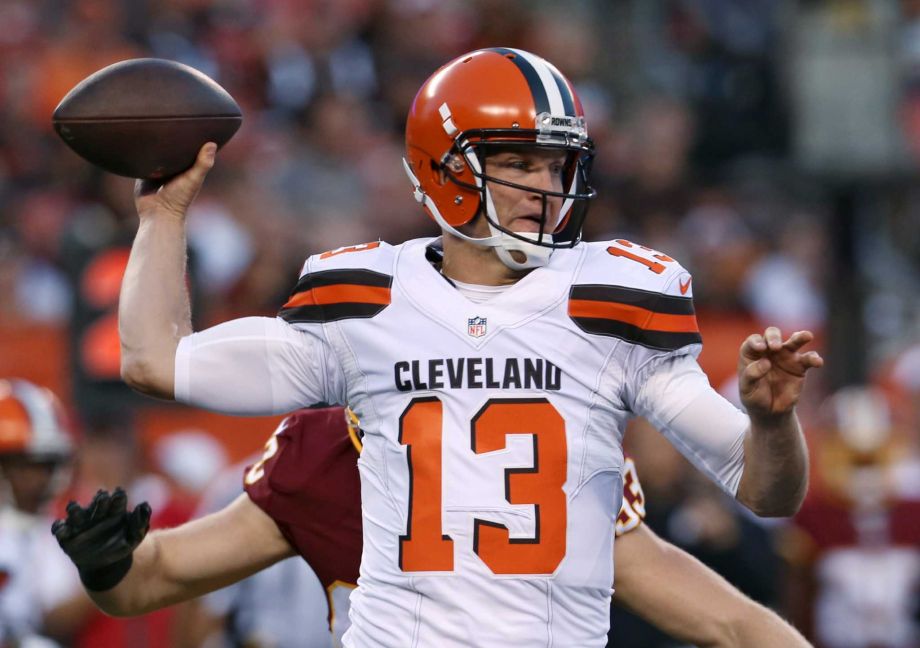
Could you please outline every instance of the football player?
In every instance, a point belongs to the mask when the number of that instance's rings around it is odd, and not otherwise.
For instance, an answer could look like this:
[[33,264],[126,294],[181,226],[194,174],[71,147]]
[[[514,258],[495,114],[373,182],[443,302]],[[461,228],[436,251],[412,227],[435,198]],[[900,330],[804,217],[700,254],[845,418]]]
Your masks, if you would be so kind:
[[[55,523],[55,534],[76,563],[92,598],[108,613],[120,615],[136,615],[200,595],[235,581],[297,553],[312,567],[326,591],[332,643],[338,646],[348,624],[349,599],[358,579],[362,540],[360,485],[356,464],[363,442],[353,414],[348,425],[341,407],[301,411],[285,419],[268,441],[262,458],[244,472],[245,494],[217,513],[170,530],[146,534],[147,507],[143,504],[128,513],[124,493],[100,493],[86,509],[71,502],[67,519]],[[751,646],[794,648],[808,645],[793,629],[767,609],[751,601],[698,561],[654,534],[643,523],[645,499],[633,463],[626,458],[622,504],[616,523],[616,602],[631,609],[673,636],[703,646]],[[113,588],[98,591],[96,581],[121,560],[130,566],[125,577]]]
[[49,540],[46,527],[51,520],[49,504],[67,484],[73,452],[72,436],[66,416],[57,398],[48,390],[25,380],[0,380],[0,493],[3,499],[0,509],[0,646],[26,645],[49,646],[51,641],[38,636],[50,628],[65,635],[70,629],[68,604],[60,583],[73,569]]
[[691,277],[672,257],[628,241],[580,242],[585,209],[593,194],[589,172],[594,151],[574,87],[553,65],[527,51],[490,47],[461,56],[435,72],[421,88],[410,109],[406,130],[407,170],[416,198],[443,234],[392,246],[379,241],[309,256],[291,297],[276,318],[243,317],[194,334],[185,290],[185,214],[215,160],[216,146],[205,144],[194,167],[161,186],[139,182],[135,198],[141,222],[124,279],[119,310],[123,378],[141,392],[233,414],[276,414],[319,403],[349,404],[360,417],[366,434],[361,460],[364,541],[360,584],[353,596],[347,646],[464,646],[603,645],[606,641],[613,570],[613,525],[625,470],[621,441],[630,417],[643,415],[723,489],[760,515],[789,515],[799,507],[807,486],[807,454],[795,410],[808,370],[823,363],[818,353],[802,349],[814,336],[803,330],[784,339],[777,327],[752,335],[741,345],[739,371],[742,413],[714,391],[696,361],[702,345],[693,310]]

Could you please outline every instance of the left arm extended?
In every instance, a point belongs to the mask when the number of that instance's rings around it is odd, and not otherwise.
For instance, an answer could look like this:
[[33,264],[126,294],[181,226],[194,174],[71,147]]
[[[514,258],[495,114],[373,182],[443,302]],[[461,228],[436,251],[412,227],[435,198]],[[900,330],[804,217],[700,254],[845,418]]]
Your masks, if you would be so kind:
[[748,598],[713,571],[682,550],[660,538],[642,523],[635,529],[617,538],[615,542],[615,592],[613,601],[637,614],[663,631],[682,641],[690,642],[703,648],[741,648],[752,646],[763,648],[807,648],[810,644],[795,630],[772,611]]
[[744,441],[745,463],[736,498],[759,516],[789,516],[797,512],[805,496],[808,478],[808,457],[804,437],[794,410],[803,390],[807,370],[823,366],[823,358],[815,351],[800,352],[814,337],[810,331],[798,331],[784,341],[779,329],[770,326],[764,333],[749,336],[741,346],[739,361],[739,388],[741,399],[750,419],[750,426]]

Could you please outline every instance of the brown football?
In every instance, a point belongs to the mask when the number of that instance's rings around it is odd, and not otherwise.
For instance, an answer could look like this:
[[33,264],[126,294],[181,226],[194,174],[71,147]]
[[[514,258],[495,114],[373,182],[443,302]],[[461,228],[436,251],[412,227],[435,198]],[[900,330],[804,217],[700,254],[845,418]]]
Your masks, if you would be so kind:
[[68,146],[88,161],[112,173],[135,178],[162,179],[179,173],[192,165],[201,146],[210,140],[222,147],[241,126],[242,115],[238,104],[220,85],[199,71],[178,62],[152,58],[124,60],[100,70],[78,83],[61,101],[54,112],[52,120],[55,129]]

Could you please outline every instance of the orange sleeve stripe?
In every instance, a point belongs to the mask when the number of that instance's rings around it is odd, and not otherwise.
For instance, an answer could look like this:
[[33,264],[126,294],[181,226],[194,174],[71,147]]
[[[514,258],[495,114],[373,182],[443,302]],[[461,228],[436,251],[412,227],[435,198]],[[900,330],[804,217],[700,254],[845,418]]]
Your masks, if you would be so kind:
[[646,330],[667,332],[690,333],[697,333],[699,329],[695,315],[680,315],[659,313],[640,307],[612,302],[583,300],[569,300],[569,316],[574,317],[615,320]]
[[389,305],[391,298],[389,288],[346,284],[336,284],[336,285],[316,287],[312,289],[295,294],[290,299],[283,308],[294,308],[302,306],[325,305],[344,303],[363,303]]

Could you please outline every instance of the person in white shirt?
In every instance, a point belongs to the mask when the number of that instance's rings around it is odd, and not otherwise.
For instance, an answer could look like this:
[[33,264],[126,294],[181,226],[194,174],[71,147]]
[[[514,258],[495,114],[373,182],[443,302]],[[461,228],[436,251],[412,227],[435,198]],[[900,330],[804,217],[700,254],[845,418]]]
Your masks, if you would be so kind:
[[773,326],[742,343],[738,367],[742,413],[713,391],[696,361],[702,345],[693,312],[691,276],[670,256],[628,241],[581,242],[581,226],[591,197],[590,168],[593,148],[574,87],[553,65],[523,49],[487,48],[459,57],[435,72],[417,94],[406,125],[407,170],[417,199],[443,235],[392,246],[378,241],[310,256],[290,299],[276,318],[241,318],[194,334],[185,289],[185,214],[216,157],[216,146],[203,145],[194,167],[161,186],[139,183],[135,197],[141,222],[124,279],[119,310],[123,378],[141,392],[233,414],[275,414],[318,403],[346,403],[358,413],[367,436],[360,464],[364,527],[361,576],[351,602],[348,646],[597,646],[606,643],[612,567],[612,538],[623,470],[622,435],[630,417],[645,416],[702,471],[759,515],[790,515],[798,509],[807,487],[807,453],[795,410],[807,371],[824,363],[818,353],[802,349],[814,338],[807,330],[784,336]]
[[67,483],[73,451],[73,440],[61,404],[49,390],[22,379],[2,379],[0,383],[0,489],[2,496],[0,507],[0,646],[57,646],[50,638],[42,636],[48,623],[59,628],[66,626],[67,607],[70,597],[76,595],[83,600],[73,565],[61,554],[47,528],[52,519],[47,506]]

